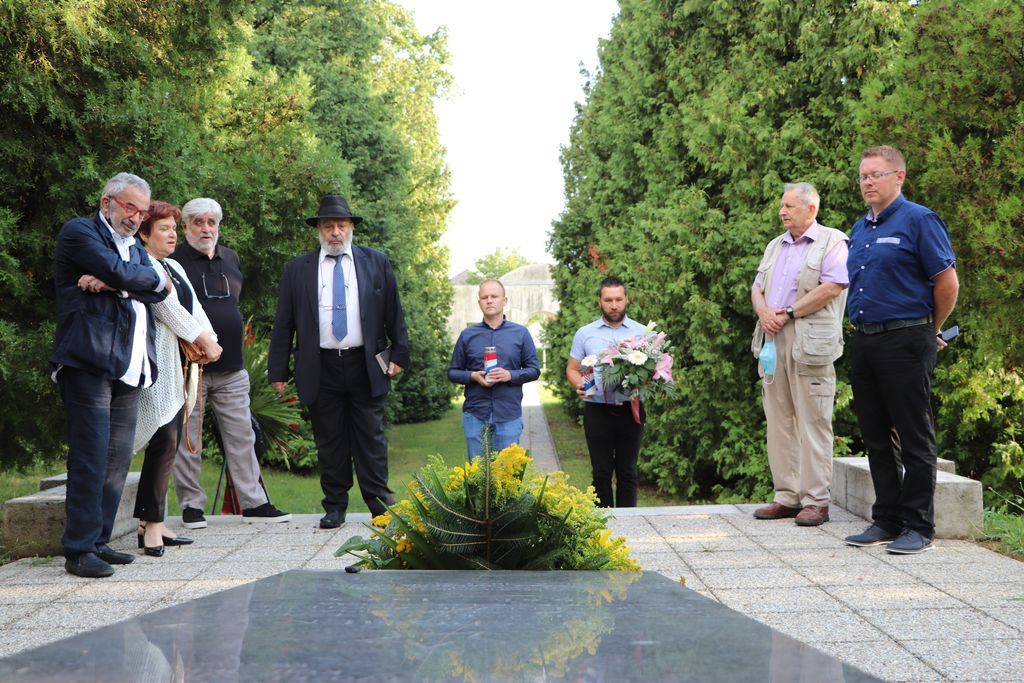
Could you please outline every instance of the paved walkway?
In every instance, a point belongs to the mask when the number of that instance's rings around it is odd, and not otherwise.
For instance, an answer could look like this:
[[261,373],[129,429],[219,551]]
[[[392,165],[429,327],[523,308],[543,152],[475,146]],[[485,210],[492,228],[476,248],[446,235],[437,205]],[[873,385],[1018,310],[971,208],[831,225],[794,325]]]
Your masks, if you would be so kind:
[[531,382],[523,385],[524,394],[522,403],[524,428],[520,444],[529,451],[534,460],[535,465],[540,469],[551,472],[560,470],[561,466],[550,435],[548,424],[541,405],[539,393],[539,382]]
[[[841,537],[864,528],[865,522],[840,509],[832,508],[833,521],[818,528],[799,528],[790,521],[755,521],[751,516],[754,505],[616,509],[612,529],[625,537],[644,568],[686,581],[688,587],[888,681],[1021,681],[1024,668],[1024,564],[965,541],[938,541],[936,550],[917,556],[893,556],[878,548],[861,549],[844,546]],[[296,515],[286,524],[251,523],[236,516],[211,516],[209,529],[186,532],[197,540],[194,546],[168,549],[163,558],[141,556],[108,579],[89,580],[67,575],[61,558],[26,559],[0,567],[0,657],[294,568],[340,569],[349,562],[332,554],[350,535],[367,533],[361,525],[369,515],[354,513],[340,530],[319,530],[319,514]],[[532,407],[528,405],[530,447],[540,459],[546,433]],[[133,536],[113,542],[114,547],[137,553]],[[168,525],[181,531],[180,518],[169,518]]]

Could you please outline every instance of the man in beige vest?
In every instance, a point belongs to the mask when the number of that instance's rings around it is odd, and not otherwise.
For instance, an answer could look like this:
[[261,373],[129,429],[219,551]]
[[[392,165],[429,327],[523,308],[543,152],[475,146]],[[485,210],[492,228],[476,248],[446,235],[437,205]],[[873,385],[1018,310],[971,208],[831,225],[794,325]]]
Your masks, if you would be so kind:
[[807,183],[785,184],[779,214],[786,231],[768,244],[752,287],[751,301],[759,320],[754,333],[752,352],[758,357],[765,340],[774,340],[777,358],[773,374],[763,376],[763,402],[767,423],[767,447],[775,494],[773,503],[754,511],[755,519],[794,519],[799,526],[816,526],[828,521],[833,450],[832,414],[836,385],[833,362],[843,353],[842,323],[849,279],[846,265],[848,250],[846,234],[815,222],[821,199],[813,186]]

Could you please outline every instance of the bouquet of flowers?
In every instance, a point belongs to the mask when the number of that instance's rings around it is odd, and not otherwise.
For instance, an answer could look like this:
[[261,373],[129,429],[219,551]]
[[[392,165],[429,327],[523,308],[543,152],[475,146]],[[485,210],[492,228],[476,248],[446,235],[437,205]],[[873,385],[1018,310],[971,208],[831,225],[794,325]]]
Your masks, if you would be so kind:
[[[628,395],[634,402],[634,412],[638,411],[638,402],[659,395],[670,395],[676,390],[672,374],[673,358],[668,352],[670,345],[664,332],[655,332],[655,322],[650,322],[642,334],[624,339],[602,351],[597,359],[601,369],[601,375],[605,389],[617,390]],[[582,365],[587,365],[585,358]]]
[[608,513],[597,506],[593,486],[582,492],[569,484],[564,472],[545,474],[537,471],[525,451],[515,444],[495,455],[479,457],[451,469],[439,456],[428,456],[428,463],[409,484],[409,495],[370,522],[371,537],[352,536],[334,555],[355,554],[361,567],[381,569],[531,569],[640,570],[640,566],[630,556],[623,537],[614,538],[606,525]]

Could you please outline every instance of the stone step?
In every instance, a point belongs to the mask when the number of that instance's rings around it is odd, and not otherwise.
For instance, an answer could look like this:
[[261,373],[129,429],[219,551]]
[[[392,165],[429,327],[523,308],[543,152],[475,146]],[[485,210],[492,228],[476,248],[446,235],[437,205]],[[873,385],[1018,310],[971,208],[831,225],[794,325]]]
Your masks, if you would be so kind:
[[[54,556],[63,554],[61,543],[66,517],[65,499],[66,495],[66,473],[42,480],[41,491],[7,501],[3,507],[3,533],[4,545],[9,555],[14,559],[33,556]],[[115,520],[112,537],[116,538],[136,530],[139,521],[133,516],[140,472],[129,472]]]
[[[980,482],[955,474],[955,462],[939,458],[935,494],[935,512],[936,538],[972,538],[978,535],[983,525],[983,510],[982,487]],[[876,500],[867,457],[845,457],[833,459],[833,479],[831,491],[832,500],[841,507],[867,520],[871,520],[871,507]]]

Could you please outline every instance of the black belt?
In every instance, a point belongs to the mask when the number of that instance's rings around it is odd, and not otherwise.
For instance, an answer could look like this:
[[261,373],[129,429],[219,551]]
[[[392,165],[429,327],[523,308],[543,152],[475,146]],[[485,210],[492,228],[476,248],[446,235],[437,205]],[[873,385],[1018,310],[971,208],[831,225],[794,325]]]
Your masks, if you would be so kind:
[[357,353],[362,354],[364,349],[363,345],[354,347],[340,348],[325,348],[321,347],[320,352],[325,355],[334,356],[344,356]]
[[871,335],[906,328],[930,324],[933,322],[933,317],[929,315],[924,317],[909,319],[900,319],[892,320],[880,323],[864,323],[855,325],[855,329],[859,332],[864,334]]

